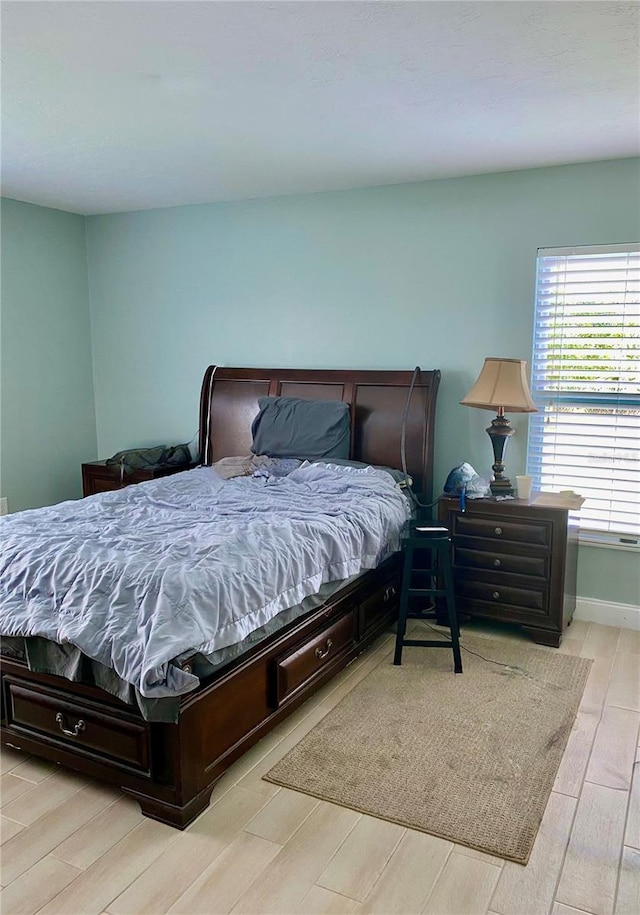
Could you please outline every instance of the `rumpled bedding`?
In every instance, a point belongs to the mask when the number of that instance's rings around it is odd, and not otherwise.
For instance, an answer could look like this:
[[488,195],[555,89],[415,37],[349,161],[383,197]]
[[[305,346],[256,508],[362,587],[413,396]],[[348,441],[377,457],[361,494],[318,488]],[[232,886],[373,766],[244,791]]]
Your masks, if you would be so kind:
[[278,477],[287,475],[293,470],[298,468],[304,461],[294,458],[276,458],[265,455],[250,454],[245,456],[232,456],[223,458],[212,465],[218,475],[225,480],[240,476],[248,476],[265,477],[274,476]]
[[0,522],[0,633],[10,636],[36,636],[77,647],[84,655],[113,670],[143,696],[153,700],[183,694],[197,687],[198,678],[170,663],[188,650],[206,655],[239,642],[284,609],[317,592],[323,583],[343,579],[376,565],[399,546],[400,531],[409,514],[408,502],[389,474],[373,469],[302,463],[285,476],[245,476],[224,480],[211,468],[201,468],[85,499],[3,517]]
[[[0,636],[0,657],[26,662],[31,671],[45,673],[96,686],[131,706],[137,706],[146,721],[176,723],[179,717],[180,695],[166,696],[156,699],[142,696],[136,688],[122,679],[113,669],[87,657],[76,647],[67,642],[63,645],[37,636],[23,637]],[[188,651],[170,663],[181,666],[188,661],[192,673],[200,679],[210,676],[261,641],[300,617],[320,607],[337,591],[358,577],[357,575],[347,579],[324,583],[317,592],[304,598],[300,603],[281,611],[263,626],[253,631],[238,643],[221,648],[205,655]]]

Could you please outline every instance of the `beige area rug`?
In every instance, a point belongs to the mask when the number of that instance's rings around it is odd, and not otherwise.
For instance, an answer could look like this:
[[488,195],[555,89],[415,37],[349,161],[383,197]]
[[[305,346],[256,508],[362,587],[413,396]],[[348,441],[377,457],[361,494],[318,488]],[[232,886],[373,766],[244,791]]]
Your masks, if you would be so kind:
[[591,661],[508,641],[463,636],[461,643],[487,660],[463,650],[464,674],[454,675],[450,649],[404,648],[402,666],[393,667],[390,656],[371,672],[275,766],[263,777],[267,780],[373,816],[439,836],[456,843],[521,863],[527,863],[589,673]]

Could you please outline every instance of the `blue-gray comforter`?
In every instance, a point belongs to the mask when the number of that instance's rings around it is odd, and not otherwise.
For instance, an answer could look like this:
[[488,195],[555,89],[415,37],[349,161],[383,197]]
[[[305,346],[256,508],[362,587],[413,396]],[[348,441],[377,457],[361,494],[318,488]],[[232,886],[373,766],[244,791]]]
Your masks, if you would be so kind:
[[407,500],[390,475],[378,470],[305,463],[286,477],[221,479],[212,468],[202,468],[85,499],[6,516],[0,520],[0,634],[11,636],[40,636],[62,644],[73,644],[89,657],[113,669],[147,698],[184,694],[197,686],[197,679],[169,662],[191,649],[206,654],[238,642],[283,610],[317,591],[324,582],[341,579],[373,567],[398,546],[399,532],[409,513]]

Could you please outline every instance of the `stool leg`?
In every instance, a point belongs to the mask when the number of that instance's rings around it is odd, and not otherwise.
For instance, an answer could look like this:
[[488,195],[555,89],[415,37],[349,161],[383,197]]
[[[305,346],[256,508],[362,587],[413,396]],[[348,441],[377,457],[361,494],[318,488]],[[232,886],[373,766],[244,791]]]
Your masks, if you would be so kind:
[[455,606],[455,600],[451,567],[450,545],[445,560],[442,565],[442,572],[445,586],[446,600],[453,653],[455,673],[462,673],[462,664],[459,640],[459,629]]
[[406,546],[405,553],[399,614],[398,618],[394,658],[393,665],[400,665],[401,663],[403,644],[406,631],[408,611],[408,594],[411,579],[413,559],[413,550],[411,546]]

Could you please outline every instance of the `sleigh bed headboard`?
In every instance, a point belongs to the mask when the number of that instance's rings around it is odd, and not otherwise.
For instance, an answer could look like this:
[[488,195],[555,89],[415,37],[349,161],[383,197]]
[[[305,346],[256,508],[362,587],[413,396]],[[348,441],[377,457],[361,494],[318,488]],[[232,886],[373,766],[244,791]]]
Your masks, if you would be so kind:
[[[200,410],[200,451],[202,463],[209,465],[224,457],[250,454],[252,442],[251,424],[258,411],[258,397],[276,395],[314,400],[343,400],[352,406],[353,423],[351,459],[401,469],[402,422],[414,371],[337,370],[207,367],[202,384]],[[414,481],[414,491],[424,498],[431,497],[433,469],[433,447],[436,397],[440,379],[440,370],[422,371],[416,377],[407,416],[405,435],[406,468]]]

